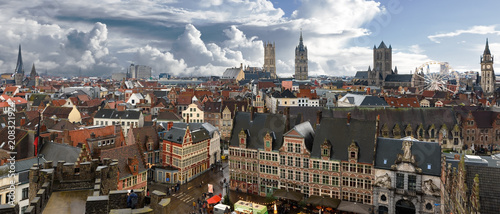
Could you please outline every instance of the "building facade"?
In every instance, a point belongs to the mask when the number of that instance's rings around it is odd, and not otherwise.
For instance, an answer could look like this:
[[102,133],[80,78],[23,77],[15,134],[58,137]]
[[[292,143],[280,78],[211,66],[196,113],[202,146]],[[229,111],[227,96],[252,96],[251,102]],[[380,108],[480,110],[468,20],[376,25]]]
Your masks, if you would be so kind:
[[114,109],[101,109],[95,114],[93,124],[96,125],[102,125],[106,126],[111,125],[121,125],[122,130],[125,136],[127,135],[130,128],[135,127],[144,127],[144,117],[141,111],[129,111],[131,110],[123,111],[118,111]]
[[434,143],[417,141],[413,138],[399,139],[378,138],[375,161],[375,177],[373,198],[375,213],[385,214],[408,213],[437,213],[440,209],[439,205],[441,200],[440,193],[441,179],[440,181],[441,167],[441,150],[438,143]]
[[163,139],[160,147],[162,159],[162,166],[165,167],[174,169],[175,170],[166,171],[165,176],[162,180],[168,180],[175,183],[177,182],[186,183],[199,175],[209,169],[210,165],[209,157],[210,141],[210,136],[208,131],[204,129],[191,130],[189,123],[185,128],[181,127],[173,127],[165,131],[160,133],[160,138]]
[[481,58],[481,87],[486,94],[488,95],[492,95],[496,88],[495,83],[496,83],[494,70],[493,67],[493,58],[489,49],[488,40],[486,40],[486,42],[485,49]]
[[[309,121],[301,123],[284,133],[290,122],[289,117],[280,115],[268,114],[256,114],[241,112],[236,115],[234,127],[230,143],[229,156],[230,164],[230,189],[269,197],[276,189],[287,189],[302,193],[306,197],[313,196],[324,196],[341,200],[371,205],[372,201],[373,159],[374,145],[377,133],[375,121],[362,121],[347,119],[326,118],[321,121],[315,133]],[[362,134],[354,130],[365,130]]]
[[189,123],[203,123],[204,121],[204,117],[205,117],[203,109],[199,103],[198,102],[194,102],[187,106],[189,107],[183,111],[182,112],[182,116],[184,120],[184,122]]
[[301,31],[300,36],[299,45],[296,47],[295,52],[295,79],[298,80],[307,80],[308,78],[308,59],[307,48],[305,45],[304,47],[302,33]]
[[271,43],[264,43],[264,72],[270,73],[270,75],[271,79],[275,79],[277,78],[276,71],[275,51],[275,44],[274,41],[271,45]]

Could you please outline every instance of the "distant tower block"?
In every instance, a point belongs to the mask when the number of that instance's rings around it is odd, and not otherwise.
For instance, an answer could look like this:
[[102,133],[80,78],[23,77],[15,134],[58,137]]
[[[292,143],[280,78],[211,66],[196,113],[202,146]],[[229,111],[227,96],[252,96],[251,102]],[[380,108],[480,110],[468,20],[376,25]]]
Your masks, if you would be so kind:
[[264,72],[266,72],[270,73],[270,77],[273,79],[276,79],[277,77],[276,72],[275,53],[275,44],[274,41],[271,45],[271,43],[265,43],[264,46]]

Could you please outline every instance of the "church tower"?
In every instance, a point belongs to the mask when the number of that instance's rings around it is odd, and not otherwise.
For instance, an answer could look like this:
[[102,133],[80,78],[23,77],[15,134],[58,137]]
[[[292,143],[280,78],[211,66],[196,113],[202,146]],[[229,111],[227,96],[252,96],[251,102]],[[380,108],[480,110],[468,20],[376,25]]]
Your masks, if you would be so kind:
[[298,80],[307,80],[308,78],[308,63],[307,52],[307,48],[303,43],[302,31],[300,32],[300,36],[299,45],[296,47],[295,52],[295,79]]
[[382,85],[387,75],[392,74],[392,48],[391,46],[387,47],[383,41],[382,41],[377,49],[374,45],[373,52],[373,69],[377,75],[376,76],[376,85]]
[[21,85],[23,84],[24,76],[24,70],[22,58],[21,51],[21,45],[19,45],[18,57],[16,67],[14,74],[15,85]]
[[496,83],[495,76],[493,66],[493,57],[492,57],[490,52],[488,43],[488,39],[487,38],[485,49],[481,58],[481,89],[482,87],[484,93],[488,95],[491,95],[495,90],[495,81]]
[[271,43],[264,43],[264,72],[266,72],[270,73],[270,78],[272,79],[276,79],[277,77],[276,72],[275,53],[275,46],[274,41],[271,45]]

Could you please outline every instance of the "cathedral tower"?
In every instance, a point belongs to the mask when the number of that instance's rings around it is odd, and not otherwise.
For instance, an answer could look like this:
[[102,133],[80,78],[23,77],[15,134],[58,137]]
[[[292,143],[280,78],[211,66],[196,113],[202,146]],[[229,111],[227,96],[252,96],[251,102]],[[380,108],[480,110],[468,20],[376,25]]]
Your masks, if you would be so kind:
[[298,80],[307,80],[308,78],[308,63],[307,48],[303,43],[302,31],[301,30],[299,44],[296,48],[295,51],[295,79]]
[[482,87],[484,93],[488,95],[491,95],[495,90],[495,81],[496,83],[495,76],[493,66],[493,57],[492,57],[490,52],[488,43],[488,39],[487,38],[485,49],[481,58],[481,89]]
[[374,70],[382,77],[382,81],[384,81],[387,76],[387,75],[392,74],[392,48],[391,46],[387,47],[383,41],[382,41],[378,48],[377,49],[374,45],[373,54],[373,70]]
[[24,70],[22,58],[21,51],[21,45],[19,45],[18,57],[14,76],[15,84],[17,85],[21,85],[23,84],[24,76]]
[[275,46],[274,41],[271,45],[271,43],[264,43],[264,72],[266,72],[270,73],[270,78],[272,79],[276,79],[277,77],[276,72],[275,53]]

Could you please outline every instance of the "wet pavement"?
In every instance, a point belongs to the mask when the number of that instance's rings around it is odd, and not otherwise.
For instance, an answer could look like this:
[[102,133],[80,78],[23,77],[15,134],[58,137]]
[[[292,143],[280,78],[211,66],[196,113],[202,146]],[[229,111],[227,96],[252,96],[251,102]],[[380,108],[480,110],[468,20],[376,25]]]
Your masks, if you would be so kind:
[[[214,195],[225,195],[226,189],[219,183],[226,178],[227,183],[229,180],[229,169],[227,159],[222,162],[223,171],[217,170],[213,171],[209,170],[185,184],[181,185],[179,191],[171,193],[168,197],[171,198],[170,209],[174,213],[189,213],[193,211],[193,202],[202,197],[203,193],[208,193],[208,184],[212,184],[213,186]],[[150,192],[157,190],[167,193],[167,188],[172,185],[157,183],[151,183],[147,185]],[[200,188],[200,185],[203,181],[203,184]]]
[[77,190],[73,191],[68,191],[54,192],[52,193],[46,206],[43,211],[43,213],[51,214],[56,213],[66,213],[77,214],[79,213],[84,214],[85,212],[86,201],[88,196],[92,195],[93,190]]

